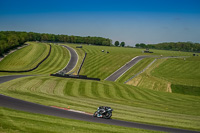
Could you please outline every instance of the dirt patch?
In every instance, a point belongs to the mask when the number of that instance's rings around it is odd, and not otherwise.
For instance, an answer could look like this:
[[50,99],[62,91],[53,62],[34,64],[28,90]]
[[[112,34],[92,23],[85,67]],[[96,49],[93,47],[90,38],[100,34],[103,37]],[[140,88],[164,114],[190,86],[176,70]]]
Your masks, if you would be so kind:
[[167,92],[168,92],[172,93],[171,84],[172,83],[168,83],[167,86]]
[[138,85],[142,78],[141,76],[139,77],[137,77],[131,80],[126,83],[127,84],[131,85],[136,86]]

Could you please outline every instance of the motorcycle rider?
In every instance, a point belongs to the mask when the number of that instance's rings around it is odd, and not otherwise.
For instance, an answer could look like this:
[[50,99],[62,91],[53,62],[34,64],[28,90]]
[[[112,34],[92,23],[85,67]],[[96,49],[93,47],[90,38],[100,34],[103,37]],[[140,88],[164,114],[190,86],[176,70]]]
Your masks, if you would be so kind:
[[98,117],[102,117],[102,114],[105,112],[106,108],[107,107],[101,106],[100,106],[98,110],[99,114],[98,112]]

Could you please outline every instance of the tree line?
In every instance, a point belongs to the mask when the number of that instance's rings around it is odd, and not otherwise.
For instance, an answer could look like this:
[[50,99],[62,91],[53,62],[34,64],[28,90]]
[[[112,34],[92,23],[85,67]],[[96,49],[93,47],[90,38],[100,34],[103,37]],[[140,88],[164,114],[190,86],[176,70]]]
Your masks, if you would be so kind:
[[25,42],[30,41],[42,41],[61,42],[72,43],[85,44],[100,45],[104,46],[108,46],[112,45],[112,40],[108,38],[98,37],[92,37],[88,36],[86,37],[76,36],[70,35],[72,36],[66,35],[59,35],[43,33],[25,32],[7,31],[0,31],[0,55],[4,54],[3,53],[8,51],[8,50],[24,44]]
[[165,50],[181,51],[192,52],[200,52],[200,43],[184,42],[166,42],[162,43],[154,44],[149,44],[139,43],[135,45],[135,47],[140,48],[156,49]]

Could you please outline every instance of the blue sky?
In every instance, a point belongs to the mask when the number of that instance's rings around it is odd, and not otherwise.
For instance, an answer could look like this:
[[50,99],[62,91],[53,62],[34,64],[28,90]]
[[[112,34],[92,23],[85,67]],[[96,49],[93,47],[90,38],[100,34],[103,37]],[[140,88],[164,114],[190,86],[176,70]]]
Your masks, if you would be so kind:
[[200,0],[56,0],[58,1],[50,0],[46,1],[42,0],[0,0],[0,30],[30,31],[35,32],[45,33],[62,34],[84,36],[98,36],[110,38],[114,41],[118,40],[121,41],[125,41],[127,45],[133,45],[137,43],[147,43],[149,44],[163,42],[172,42],[185,41],[200,42]]

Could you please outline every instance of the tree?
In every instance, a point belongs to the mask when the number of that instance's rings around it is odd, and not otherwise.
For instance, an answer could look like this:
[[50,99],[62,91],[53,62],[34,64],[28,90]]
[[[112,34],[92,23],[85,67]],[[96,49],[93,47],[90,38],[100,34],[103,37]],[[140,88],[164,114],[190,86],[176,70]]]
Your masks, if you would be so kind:
[[121,42],[120,45],[122,47],[126,46],[125,45],[125,42]]
[[146,44],[142,43],[140,43],[140,47],[142,48],[146,48]]
[[103,41],[102,44],[104,46],[110,46],[110,42],[108,41]]
[[141,45],[137,43],[136,45],[135,43],[135,47],[139,48],[140,46]]
[[115,41],[114,45],[117,46],[119,46],[119,41]]

